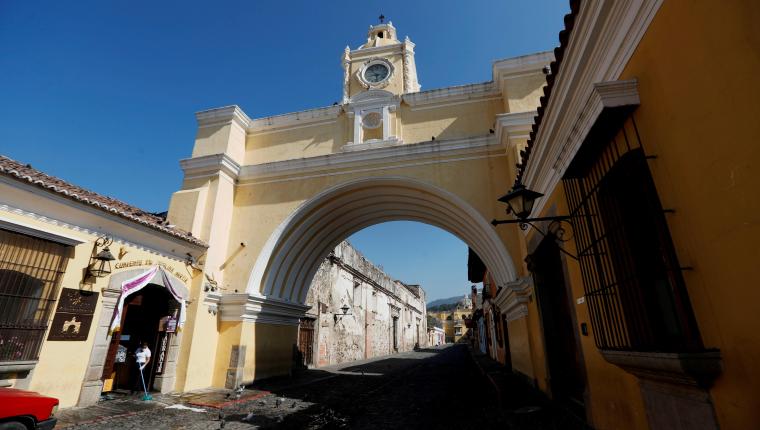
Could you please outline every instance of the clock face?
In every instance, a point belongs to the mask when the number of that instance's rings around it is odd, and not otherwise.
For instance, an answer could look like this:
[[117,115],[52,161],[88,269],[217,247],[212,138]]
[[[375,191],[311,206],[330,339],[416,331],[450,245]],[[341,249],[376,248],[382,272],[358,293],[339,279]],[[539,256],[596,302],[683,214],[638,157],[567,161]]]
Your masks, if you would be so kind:
[[388,77],[389,73],[388,67],[382,64],[373,64],[366,69],[364,73],[364,78],[367,82],[372,83],[378,83],[384,80]]

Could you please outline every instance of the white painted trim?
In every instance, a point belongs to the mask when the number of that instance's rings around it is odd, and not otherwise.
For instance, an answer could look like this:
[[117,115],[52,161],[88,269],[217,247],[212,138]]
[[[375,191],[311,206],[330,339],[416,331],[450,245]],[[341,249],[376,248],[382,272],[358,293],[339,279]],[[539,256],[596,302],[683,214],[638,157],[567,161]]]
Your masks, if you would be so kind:
[[403,140],[398,139],[396,136],[391,136],[387,139],[381,140],[374,140],[366,141],[362,143],[357,143],[349,142],[345,145],[341,147],[341,151],[345,152],[360,151],[371,149],[383,148],[395,146],[403,145]]
[[498,285],[506,286],[516,279],[516,270],[510,255],[496,231],[479,212],[459,197],[434,185],[406,177],[372,177],[346,182],[327,189],[305,202],[278,226],[263,247],[251,272],[246,290],[250,294],[261,294],[292,302],[303,302],[314,274],[323,260],[340,241],[354,232],[377,223],[402,219],[422,222],[439,227],[459,237],[475,250],[491,270]]
[[363,61],[373,56],[385,56],[397,54],[402,56],[403,47],[403,43],[397,40],[397,43],[375,47],[359,48],[351,51],[351,61]]
[[493,82],[501,83],[504,79],[508,79],[527,74],[531,74],[537,71],[543,73],[542,69],[554,60],[554,56],[553,51],[544,51],[536,53],[493,61],[492,70]]
[[[389,83],[395,73],[395,69],[392,63],[388,59],[377,57],[372,57],[374,58],[367,59],[362,66],[358,70],[355,75],[358,81],[367,89],[377,89],[386,87]],[[387,74],[384,79],[378,82],[371,82],[367,80],[365,74],[368,68],[374,65],[383,65],[387,70]]]
[[224,174],[233,180],[239,177],[241,166],[226,154],[214,154],[210,155],[197,157],[180,160],[180,165],[184,173],[186,179],[194,179],[215,176],[219,174]]
[[511,321],[528,316],[528,304],[533,291],[533,281],[531,276],[526,276],[509,283],[506,287],[502,288],[492,302],[498,308],[500,312],[506,314],[507,321]]
[[310,307],[305,305],[271,297],[267,297],[254,293],[235,293],[231,294],[223,294],[218,304],[221,321],[241,321],[283,325],[297,326],[299,321]]
[[235,123],[243,129],[247,129],[251,123],[251,119],[236,105],[232,105],[230,106],[222,107],[199,112],[196,113],[196,119],[199,128],[223,125],[231,123]]
[[507,139],[509,147],[515,147],[517,140],[530,138],[528,137],[536,115],[536,111],[529,111],[525,112],[507,113],[496,115],[496,126],[495,133],[497,142],[504,142],[505,137]]
[[[594,1],[582,2],[568,45],[537,135],[534,140],[530,159],[524,173],[523,181],[527,187],[546,194],[555,188],[567,167],[567,159],[575,154],[595,119],[594,113],[599,108],[592,101],[594,92],[598,90],[595,84],[617,80],[628,62],[661,5],[664,0],[622,0],[618,1]],[[540,199],[534,210],[536,214],[541,212],[545,199]]]
[[[61,234],[43,230],[33,224],[11,219],[4,216],[0,212],[0,228],[22,234],[59,243],[64,245],[75,246],[86,242],[86,240],[80,239],[73,236]],[[10,207],[3,205],[0,209],[9,212]]]
[[[34,221],[61,227],[80,234],[97,237],[106,234],[113,238],[116,243],[120,243],[155,254],[182,261],[186,258],[186,253],[190,252],[197,256],[205,251],[206,247],[188,242],[181,238],[168,234],[163,234],[159,231],[139,223],[132,222],[117,215],[109,213],[88,205],[13,179],[0,176],[0,185],[7,185],[19,192],[18,196],[12,196],[11,192],[1,193],[0,212],[7,212],[22,216]],[[136,239],[139,235],[143,240]],[[42,199],[37,202],[32,199]],[[34,211],[29,210],[33,207]]]
[[[578,117],[571,134],[563,141],[553,141],[551,145],[546,145],[543,151],[539,150],[535,151],[530,160],[529,165],[541,166],[544,171],[540,182],[536,183],[537,188],[533,188],[533,182],[526,181],[528,187],[546,195],[557,185],[594,124],[604,109],[626,106],[637,106],[640,102],[637,87],[637,80],[630,80],[599,83],[592,85],[592,91]],[[539,199],[534,206],[534,214],[540,214],[547,199]]]

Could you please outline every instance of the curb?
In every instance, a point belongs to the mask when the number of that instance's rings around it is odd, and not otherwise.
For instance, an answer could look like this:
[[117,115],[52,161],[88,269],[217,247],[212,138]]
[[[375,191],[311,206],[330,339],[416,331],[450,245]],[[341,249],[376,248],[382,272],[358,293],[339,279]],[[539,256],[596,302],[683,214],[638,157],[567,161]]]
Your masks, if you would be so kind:
[[487,373],[476,358],[474,354],[473,348],[468,343],[467,347],[470,357],[475,364],[477,368],[480,372],[487,380],[492,387],[496,395],[496,399],[499,405],[502,405],[502,392],[501,388],[492,377],[489,373]]

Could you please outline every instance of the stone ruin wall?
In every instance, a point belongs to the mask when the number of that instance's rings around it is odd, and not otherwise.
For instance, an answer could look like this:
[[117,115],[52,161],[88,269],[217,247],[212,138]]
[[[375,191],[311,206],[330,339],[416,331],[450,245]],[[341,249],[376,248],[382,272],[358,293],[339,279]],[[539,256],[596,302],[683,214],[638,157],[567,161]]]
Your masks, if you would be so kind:
[[[327,258],[317,271],[307,296],[306,304],[311,306],[307,316],[315,319],[314,365],[319,366],[342,363],[394,353],[392,338],[392,315],[399,316],[397,339],[398,351],[408,351],[413,349],[417,340],[416,329],[420,331],[419,340],[421,348],[427,345],[424,289],[417,287],[407,287],[396,281],[364,257],[345,240],[334,249],[333,259]],[[348,315],[343,316],[341,308],[345,305],[349,306]],[[359,274],[352,273],[351,269]]]

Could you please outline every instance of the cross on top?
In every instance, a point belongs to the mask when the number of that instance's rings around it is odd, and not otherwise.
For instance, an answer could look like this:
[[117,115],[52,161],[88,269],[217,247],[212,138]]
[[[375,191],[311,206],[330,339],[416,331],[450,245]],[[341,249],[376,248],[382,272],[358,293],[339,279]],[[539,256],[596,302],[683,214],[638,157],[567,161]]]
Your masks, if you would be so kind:
[[381,14],[379,17],[379,20],[381,24],[384,23],[385,16]]

